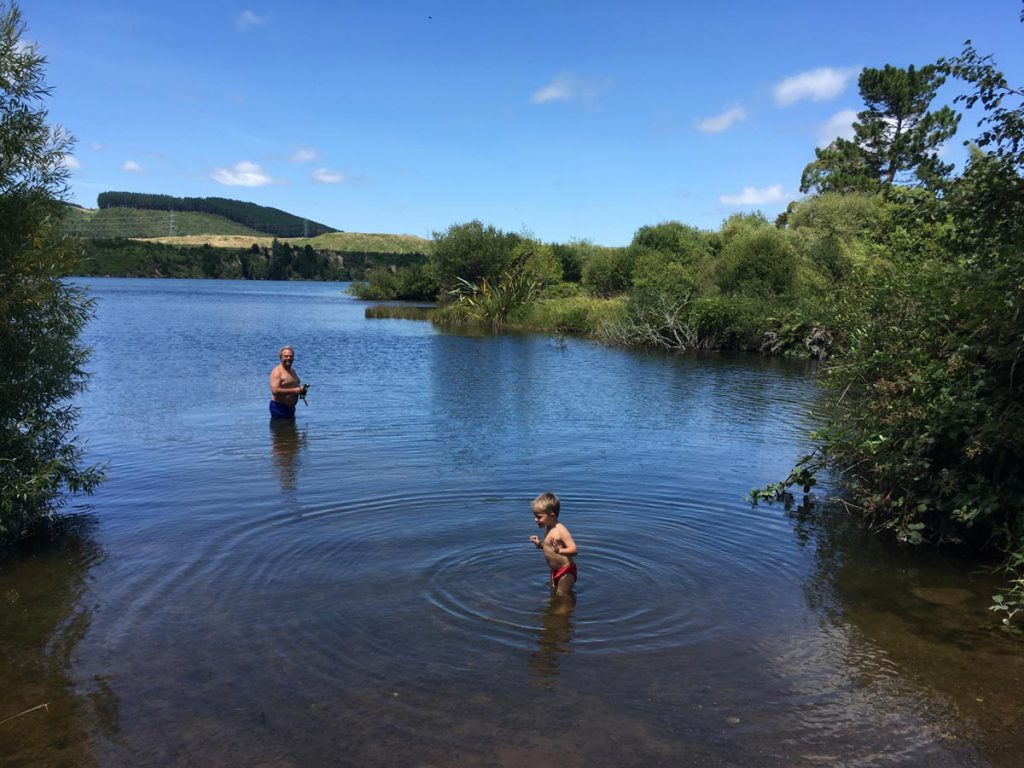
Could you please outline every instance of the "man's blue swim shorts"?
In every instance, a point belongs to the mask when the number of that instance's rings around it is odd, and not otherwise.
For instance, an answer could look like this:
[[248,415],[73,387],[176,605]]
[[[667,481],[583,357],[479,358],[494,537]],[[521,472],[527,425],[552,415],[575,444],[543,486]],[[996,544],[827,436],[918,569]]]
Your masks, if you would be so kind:
[[295,419],[295,408],[287,404],[281,403],[271,400],[269,404],[269,408],[272,418],[281,419]]

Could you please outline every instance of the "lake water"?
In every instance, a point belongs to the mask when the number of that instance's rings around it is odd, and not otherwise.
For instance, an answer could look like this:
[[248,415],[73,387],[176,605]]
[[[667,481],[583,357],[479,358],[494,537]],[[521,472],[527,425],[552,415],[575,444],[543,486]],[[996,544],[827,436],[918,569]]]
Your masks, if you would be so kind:
[[[94,349],[79,425],[91,461],[107,463],[108,480],[93,497],[73,501],[59,536],[0,563],[0,766],[619,766],[1020,765],[1024,647],[998,630],[987,606],[996,581],[977,566],[884,545],[833,506],[752,508],[742,499],[751,488],[780,478],[807,447],[808,413],[817,396],[812,370],[800,364],[747,356],[675,356],[609,348],[581,340],[444,331],[424,322],[364,319],[364,304],[345,294],[345,284],[100,279],[83,281],[98,302],[85,338]],[[547,489],[562,497],[562,518],[580,547],[576,601],[551,602],[543,556],[532,547],[531,499]],[[313,387],[294,425],[270,427],[267,377],[284,342],[297,348],[295,370]]]

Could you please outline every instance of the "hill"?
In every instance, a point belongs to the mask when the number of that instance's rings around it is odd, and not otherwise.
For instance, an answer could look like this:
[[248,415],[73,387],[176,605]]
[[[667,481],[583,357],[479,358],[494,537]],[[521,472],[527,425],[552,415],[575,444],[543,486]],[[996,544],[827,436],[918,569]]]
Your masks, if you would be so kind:
[[[346,253],[419,254],[429,253],[431,241],[412,235],[335,232],[311,238],[278,238],[296,247],[303,247],[307,244],[319,251]],[[215,248],[246,248],[254,244],[268,249],[274,238],[261,234],[252,236],[241,234],[196,234],[171,237],[167,236],[137,238],[175,246],[196,246],[209,245]]]
[[[374,269],[391,269],[425,262],[432,242],[416,236],[325,231],[324,226],[275,209],[218,198],[174,198],[169,196],[126,193],[102,193],[98,211],[68,205],[64,228],[69,234],[83,238],[84,251],[75,273],[82,275],[192,277],[227,277],[243,279],[320,279],[343,280],[363,279]],[[223,209],[237,218],[264,216],[259,228],[206,210],[184,210],[183,207]],[[310,237],[287,237],[280,232],[310,232]]]
[[172,235],[245,235],[264,237],[265,233],[219,216],[207,213],[168,211],[122,208],[110,208],[98,210],[69,207],[64,222],[65,232],[86,239],[151,238]]
[[321,234],[338,231],[335,228],[274,208],[248,202],[216,197],[186,197],[182,198],[164,195],[124,192],[103,192],[98,197],[99,210],[116,209],[151,210],[180,213],[202,213],[215,215],[257,231],[276,237],[314,237]]

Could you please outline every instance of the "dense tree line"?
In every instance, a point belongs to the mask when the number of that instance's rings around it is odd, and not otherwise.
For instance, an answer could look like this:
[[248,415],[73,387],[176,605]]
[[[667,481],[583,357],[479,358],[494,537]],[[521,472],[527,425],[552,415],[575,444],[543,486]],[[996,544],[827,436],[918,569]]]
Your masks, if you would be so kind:
[[317,251],[309,245],[299,246],[275,239],[270,248],[254,244],[248,248],[215,248],[209,245],[189,246],[160,243],[121,238],[83,241],[81,253],[74,266],[68,269],[71,274],[86,276],[208,278],[265,280],[269,279],[336,280],[343,281],[364,279],[375,270],[389,272],[425,262],[426,256],[419,254]]
[[116,208],[126,208],[171,211],[201,212],[217,215],[264,233],[280,237],[304,237],[311,238],[319,235],[339,231],[326,225],[305,219],[275,208],[257,205],[252,203],[217,197],[176,197],[167,195],[124,192],[102,192],[98,197],[97,204],[99,209]]

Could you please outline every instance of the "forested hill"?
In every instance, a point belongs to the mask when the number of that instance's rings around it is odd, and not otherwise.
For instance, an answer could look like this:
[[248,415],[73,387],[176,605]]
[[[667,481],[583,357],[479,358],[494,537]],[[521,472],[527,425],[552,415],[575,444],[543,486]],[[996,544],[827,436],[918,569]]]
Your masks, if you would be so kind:
[[278,237],[315,237],[321,234],[337,232],[335,228],[294,215],[278,209],[230,199],[215,197],[198,198],[194,197],[181,198],[168,195],[110,191],[101,193],[98,197],[99,210],[117,208],[163,211],[173,211],[210,214],[223,217],[244,227]]

